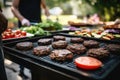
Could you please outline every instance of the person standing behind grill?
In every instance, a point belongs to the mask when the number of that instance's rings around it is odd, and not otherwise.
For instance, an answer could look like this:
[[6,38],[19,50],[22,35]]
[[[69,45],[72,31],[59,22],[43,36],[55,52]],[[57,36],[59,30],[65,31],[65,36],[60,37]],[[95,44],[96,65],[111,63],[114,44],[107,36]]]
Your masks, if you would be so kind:
[[[21,26],[30,26],[31,21],[33,23],[37,23],[42,21],[41,18],[41,6],[43,8],[46,16],[48,17],[50,15],[47,7],[46,4],[45,0],[13,0],[11,9],[13,13],[15,16],[16,17],[17,17],[19,21],[18,24],[19,29]],[[22,66],[20,66],[20,76],[25,77],[23,78],[28,78],[24,73],[24,67]]]
[[8,20],[6,19],[2,13],[1,6],[0,8],[0,70],[1,68],[0,73],[0,80],[7,80],[7,78],[4,64],[4,55],[2,47],[2,38],[1,34],[4,32],[7,27]]
[[45,0],[13,0],[12,6],[11,9],[13,13],[15,16],[16,17],[17,17],[19,21],[18,25],[19,27],[24,26],[30,26],[30,22],[35,23],[41,22],[42,21],[41,18],[41,6],[43,8],[46,16],[49,16],[50,15],[47,7],[46,4]]

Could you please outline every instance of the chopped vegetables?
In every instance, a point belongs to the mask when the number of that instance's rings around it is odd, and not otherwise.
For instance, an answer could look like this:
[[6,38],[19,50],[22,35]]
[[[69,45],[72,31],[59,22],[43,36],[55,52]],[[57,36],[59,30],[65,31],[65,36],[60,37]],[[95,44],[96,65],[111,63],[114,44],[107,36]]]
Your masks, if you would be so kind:
[[35,35],[45,35],[45,31],[41,28],[34,26],[30,26],[28,27],[22,27],[21,30],[22,30]]
[[47,31],[60,30],[62,29],[62,25],[60,23],[51,21],[52,20],[48,20],[46,21],[45,21],[41,23],[37,23],[28,27],[21,27],[20,29],[29,33],[36,35],[48,35],[51,34]]
[[27,36],[27,32],[19,30],[20,29],[13,31],[11,30],[13,29],[6,29],[2,34],[2,39],[8,39],[15,38],[19,38],[26,37]]
[[45,30],[51,31],[56,30],[62,30],[62,25],[58,22],[54,22],[50,20],[46,20],[48,21],[45,21],[41,23],[36,24],[35,26],[37,26]]
[[119,36],[114,34],[109,33],[99,30],[90,30],[92,31],[86,30],[78,30],[80,31],[69,32],[68,34],[72,35],[76,35],[86,37],[91,37],[104,39],[109,40],[111,40]]

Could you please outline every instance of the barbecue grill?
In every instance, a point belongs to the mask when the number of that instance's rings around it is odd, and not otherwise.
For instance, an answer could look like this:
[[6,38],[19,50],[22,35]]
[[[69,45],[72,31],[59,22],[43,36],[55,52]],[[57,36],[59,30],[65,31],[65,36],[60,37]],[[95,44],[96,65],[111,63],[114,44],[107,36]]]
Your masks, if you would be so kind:
[[[35,48],[37,45],[38,47],[37,41],[42,38],[42,39],[45,38],[49,38],[53,39],[53,36],[57,35],[61,35],[66,37],[66,41],[69,43],[70,38],[75,37],[80,37],[78,36],[72,36],[59,34],[55,34],[55,35],[46,36],[42,37],[32,37],[34,38],[20,40],[7,43],[4,43],[4,48],[5,54],[12,55],[12,60],[14,60],[15,56],[19,57],[15,59],[17,59],[15,62],[22,64],[29,68],[33,70],[34,68],[34,71],[32,71],[32,75],[33,74],[37,76],[36,79],[39,77],[43,77],[41,78],[46,79],[45,76],[46,74],[47,79],[51,80],[51,79],[55,80],[54,79],[62,80],[60,79],[69,80],[81,80],[79,79],[86,80],[100,80],[104,79],[119,65],[120,61],[120,56],[111,54],[110,57],[104,60],[102,60],[103,64],[104,65],[100,68],[96,70],[89,71],[80,69],[76,67],[74,63],[74,59],[78,57],[78,56],[82,56],[86,55],[86,53],[84,54],[79,55],[75,54],[74,55],[73,60],[71,61],[58,62],[50,59],[49,55],[43,56],[37,56],[33,54],[32,50],[26,51],[21,51],[16,49],[15,45],[19,42],[29,41],[33,43]],[[109,42],[97,40],[100,42],[100,47],[104,47],[105,44],[110,44]],[[20,59],[25,62],[26,63],[24,63],[18,60],[20,60]],[[38,66],[40,69],[40,73],[39,70],[37,70]],[[90,38],[85,38],[85,40],[87,40]],[[27,63],[24,61],[28,61],[28,63]],[[40,74],[41,76],[38,75]],[[51,46],[50,44],[49,46]],[[30,65],[31,63],[31,67]]]

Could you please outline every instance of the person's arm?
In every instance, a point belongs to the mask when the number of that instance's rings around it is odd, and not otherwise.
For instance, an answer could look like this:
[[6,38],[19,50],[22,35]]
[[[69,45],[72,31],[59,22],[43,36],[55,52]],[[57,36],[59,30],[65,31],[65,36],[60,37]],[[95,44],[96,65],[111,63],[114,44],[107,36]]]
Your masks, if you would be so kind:
[[29,20],[28,20],[23,16],[21,15],[18,9],[19,4],[20,0],[13,0],[12,6],[11,9],[13,13],[15,16],[15,17],[19,18],[18,19],[22,24],[23,25],[29,26],[30,24]]
[[18,9],[19,3],[20,0],[13,0],[12,6],[11,9],[13,13],[15,16],[16,17],[21,21],[25,18],[20,14],[20,13]]
[[46,1],[45,0],[41,0],[41,5],[45,12],[45,15],[48,16],[50,15],[48,9],[46,5]]

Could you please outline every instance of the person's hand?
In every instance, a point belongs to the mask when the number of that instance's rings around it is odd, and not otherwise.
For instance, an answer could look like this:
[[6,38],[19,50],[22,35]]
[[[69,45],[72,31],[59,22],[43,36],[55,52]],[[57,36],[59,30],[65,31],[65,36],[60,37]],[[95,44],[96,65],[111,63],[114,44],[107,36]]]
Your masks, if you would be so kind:
[[45,14],[47,17],[51,15],[50,14],[48,10],[49,9],[45,9]]
[[25,26],[30,26],[30,21],[26,19],[23,19],[21,22],[22,25]]

